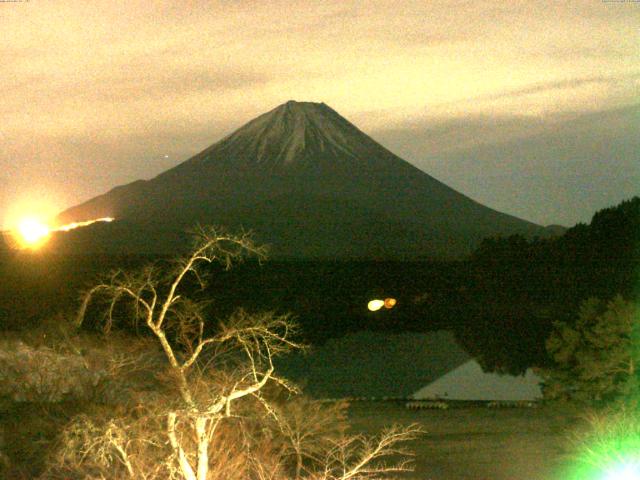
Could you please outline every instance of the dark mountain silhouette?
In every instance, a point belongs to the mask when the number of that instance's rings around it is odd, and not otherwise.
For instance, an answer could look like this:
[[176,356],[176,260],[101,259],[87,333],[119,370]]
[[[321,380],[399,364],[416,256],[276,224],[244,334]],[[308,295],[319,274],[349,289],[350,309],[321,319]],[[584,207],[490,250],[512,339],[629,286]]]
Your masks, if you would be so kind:
[[58,220],[63,223],[108,216],[117,218],[112,224],[97,225],[59,236],[58,247],[122,251],[169,252],[184,245],[184,231],[196,223],[221,225],[233,230],[241,228],[254,230],[259,241],[269,243],[274,257],[339,258],[387,258],[454,257],[469,253],[484,237],[519,233],[526,236],[545,235],[544,228],[486,207],[455,191],[388,151],[325,104],[290,101],[260,116],[190,159],[148,181],[140,180],[114,189],[60,214]]

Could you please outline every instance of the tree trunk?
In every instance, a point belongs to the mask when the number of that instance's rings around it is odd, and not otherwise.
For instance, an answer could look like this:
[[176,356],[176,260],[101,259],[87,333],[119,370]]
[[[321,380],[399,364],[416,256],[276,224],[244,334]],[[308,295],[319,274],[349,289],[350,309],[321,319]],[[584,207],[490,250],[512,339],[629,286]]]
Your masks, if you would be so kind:
[[302,457],[301,453],[297,448],[296,453],[296,472],[295,477],[296,479],[300,479],[302,475],[302,466],[303,468]]
[[202,416],[198,416],[195,421],[197,440],[197,456],[198,460],[197,471],[197,480],[206,480],[209,466],[208,451],[208,436],[206,430],[207,418]]
[[186,480],[198,480],[193,470],[183,449],[180,445],[177,438],[175,430],[176,422],[176,412],[169,412],[167,420],[167,434],[169,438],[171,446],[178,459],[180,470]]

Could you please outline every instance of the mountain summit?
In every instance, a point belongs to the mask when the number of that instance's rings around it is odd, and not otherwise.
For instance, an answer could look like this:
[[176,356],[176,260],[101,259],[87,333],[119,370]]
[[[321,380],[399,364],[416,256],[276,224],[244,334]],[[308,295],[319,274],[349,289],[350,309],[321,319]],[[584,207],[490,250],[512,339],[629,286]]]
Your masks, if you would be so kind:
[[253,166],[268,169],[298,169],[307,166],[318,169],[319,164],[329,168],[333,162],[353,167],[360,163],[382,161],[387,166],[393,154],[385,150],[383,156],[381,146],[324,103],[290,101],[254,119],[239,129],[186,162],[178,168],[191,168],[198,163],[225,162],[246,168]]
[[116,222],[68,236],[70,242],[87,236],[82,248],[149,252],[174,250],[184,244],[183,231],[196,223],[222,225],[232,229],[243,228],[255,231],[259,241],[272,244],[272,256],[304,258],[392,258],[449,257],[465,255],[486,236],[512,234],[539,235],[544,233],[544,228],[483,206],[450,188],[390,152],[325,104],[290,101],[260,116],[188,160],[148,181],[138,181],[114,189],[60,214],[59,221],[64,223],[108,216],[115,217]]

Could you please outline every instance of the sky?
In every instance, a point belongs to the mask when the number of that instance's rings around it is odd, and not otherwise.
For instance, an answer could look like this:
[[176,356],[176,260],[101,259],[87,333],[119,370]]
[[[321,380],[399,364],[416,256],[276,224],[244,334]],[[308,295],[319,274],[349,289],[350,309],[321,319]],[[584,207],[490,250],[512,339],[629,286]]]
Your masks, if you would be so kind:
[[49,216],[124,183],[150,178],[192,156],[256,116],[290,100],[325,102],[387,148],[448,185],[490,207],[543,225],[588,222],[594,212],[640,193],[640,1],[617,0],[492,0],[298,1],[294,0],[146,1],[140,2],[32,0],[0,3],[0,225],[9,228],[22,214]]

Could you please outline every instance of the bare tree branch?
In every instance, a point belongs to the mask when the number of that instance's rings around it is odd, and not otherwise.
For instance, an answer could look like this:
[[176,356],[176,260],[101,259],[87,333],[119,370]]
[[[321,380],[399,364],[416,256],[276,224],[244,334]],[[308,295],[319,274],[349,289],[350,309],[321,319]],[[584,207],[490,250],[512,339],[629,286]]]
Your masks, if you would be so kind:
[[[183,480],[207,480],[216,461],[210,450],[229,421],[263,422],[272,417],[283,440],[276,444],[272,460],[261,462],[258,454],[241,447],[244,469],[251,468],[253,478],[284,480],[285,471],[292,471],[295,479],[333,480],[370,479],[407,469],[406,452],[397,445],[413,438],[420,432],[415,426],[390,429],[374,440],[358,436],[345,436],[343,432],[327,432],[332,424],[319,413],[319,404],[309,411],[300,411],[297,419],[275,405],[265,392],[269,384],[288,394],[298,390],[275,372],[273,358],[303,346],[294,339],[298,329],[289,315],[277,315],[271,312],[253,314],[239,308],[226,321],[217,323],[217,333],[205,335],[207,318],[205,304],[190,300],[185,285],[187,276],[192,276],[198,286],[204,289],[207,272],[201,268],[216,261],[226,269],[247,254],[263,259],[265,250],[255,245],[247,232],[236,237],[209,227],[197,227],[194,247],[190,254],[175,261],[167,273],[153,265],[133,274],[118,271],[85,293],[75,322],[81,325],[94,298],[106,301],[104,332],[112,330],[120,304],[133,306],[133,321],[145,325],[159,344],[167,362],[165,385],[176,395],[156,406],[152,397],[143,397],[138,423],[124,429],[119,422],[106,424],[103,430],[88,422],[73,431],[83,439],[75,443],[81,454],[66,462],[73,465],[92,464],[104,476],[109,465],[132,478]],[[243,416],[243,404],[263,408],[266,413],[259,418]],[[243,430],[241,441],[249,445],[258,434]],[[114,368],[126,369],[128,359],[114,359]],[[396,463],[385,464],[380,461],[395,455],[402,456]],[[236,478],[248,478],[241,471]],[[153,458],[151,465],[143,458]],[[230,470],[224,470],[226,479]]]

